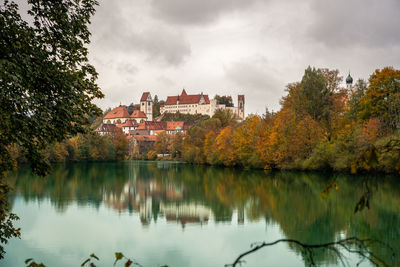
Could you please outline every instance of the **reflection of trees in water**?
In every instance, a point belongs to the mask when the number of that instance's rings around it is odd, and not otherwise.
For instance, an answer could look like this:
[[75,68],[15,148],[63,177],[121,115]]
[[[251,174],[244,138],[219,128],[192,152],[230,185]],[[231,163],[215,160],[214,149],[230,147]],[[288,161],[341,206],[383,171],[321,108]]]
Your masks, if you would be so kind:
[[[287,172],[266,173],[262,171],[247,171],[235,169],[197,166],[175,163],[133,161],[121,163],[104,163],[61,165],[55,166],[53,174],[46,178],[33,177],[28,169],[21,169],[11,175],[10,180],[17,193],[27,200],[40,200],[48,198],[59,211],[63,212],[72,200],[83,206],[89,204],[99,207],[102,203],[121,212],[138,213],[144,226],[161,218],[184,225],[188,223],[207,223],[211,217],[216,222],[231,222],[236,213],[238,223],[264,220],[268,223],[278,223],[285,236],[309,244],[326,243],[344,236],[356,236],[360,238],[372,238],[392,245],[400,252],[397,241],[400,237],[400,230],[396,226],[400,225],[400,191],[395,179],[383,179],[384,177],[369,177],[369,186],[373,196],[370,200],[370,208],[354,214],[354,207],[365,192],[365,179],[356,176]],[[314,255],[317,263],[336,263],[338,258],[327,250],[319,250]],[[333,179],[339,190],[333,190],[325,197],[321,197],[321,193]],[[387,258],[391,256],[372,247],[378,255]],[[305,258],[304,252],[295,246],[291,248]]]

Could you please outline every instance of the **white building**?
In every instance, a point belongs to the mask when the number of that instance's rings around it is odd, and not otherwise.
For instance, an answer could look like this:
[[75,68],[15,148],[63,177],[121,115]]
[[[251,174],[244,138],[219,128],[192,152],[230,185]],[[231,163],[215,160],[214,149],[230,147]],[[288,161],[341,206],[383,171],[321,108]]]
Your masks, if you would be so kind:
[[210,100],[208,96],[202,93],[194,95],[188,95],[184,88],[181,94],[177,96],[168,96],[166,101],[164,105],[159,108],[162,115],[164,112],[171,113],[177,113],[177,112],[185,114],[199,114],[208,115],[212,117],[218,109],[227,109],[231,110],[233,114],[237,115],[238,119],[243,120],[244,118],[244,95],[238,95],[238,107],[228,107],[224,104],[217,104],[217,100],[215,99]]

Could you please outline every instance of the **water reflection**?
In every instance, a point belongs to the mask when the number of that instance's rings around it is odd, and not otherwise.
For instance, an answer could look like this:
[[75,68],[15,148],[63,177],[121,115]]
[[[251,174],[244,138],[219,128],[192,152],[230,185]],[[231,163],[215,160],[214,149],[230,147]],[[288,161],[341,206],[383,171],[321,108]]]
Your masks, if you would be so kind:
[[[381,176],[367,177],[340,175],[330,175],[289,172],[268,173],[261,171],[251,171],[203,166],[195,166],[178,163],[132,161],[120,163],[103,163],[60,165],[55,166],[51,176],[43,178],[33,176],[28,168],[23,168],[9,176],[10,184],[15,188],[13,199],[21,195],[26,202],[50,200],[58,213],[64,213],[73,202],[81,206],[90,205],[98,209],[102,204],[121,213],[138,214],[142,225],[145,228],[161,219],[168,223],[177,224],[184,228],[190,225],[206,225],[210,222],[236,223],[240,225],[263,221],[268,225],[278,224],[285,237],[298,240],[304,243],[321,243],[351,236],[376,239],[391,245],[396,251],[400,251],[400,188],[397,177],[385,177]],[[314,257],[318,264],[338,264],[338,260],[334,254],[321,249]],[[370,208],[354,214],[354,208],[359,199],[365,194],[366,187],[371,191]],[[380,257],[395,265],[400,264],[400,257],[378,247],[369,248]],[[332,180],[336,181],[338,190],[334,189],[325,198],[320,195]],[[301,256],[302,251],[295,247],[290,248]]]

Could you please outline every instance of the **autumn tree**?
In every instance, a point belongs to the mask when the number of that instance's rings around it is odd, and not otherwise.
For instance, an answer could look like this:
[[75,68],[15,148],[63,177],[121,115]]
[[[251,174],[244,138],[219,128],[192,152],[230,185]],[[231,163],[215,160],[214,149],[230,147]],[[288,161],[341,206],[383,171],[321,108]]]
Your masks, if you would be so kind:
[[400,70],[397,70],[392,67],[386,67],[381,70],[377,69],[369,78],[369,86],[364,95],[360,100],[360,108],[359,115],[361,119],[365,121],[374,117],[378,118],[382,123],[385,130],[389,132],[399,129],[400,125]]
[[168,147],[168,149],[174,158],[175,157],[180,157],[182,153],[183,149],[183,135],[179,132],[178,131],[171,139],[171,141]]
[[128,140],[126,136],[123,132],[122,129],[115,127],[111,134],[111,138],[113,143],[115,152],[116,160],[123,160],[127,154],[128,150]]
[[157,153],[162,154],[168,154],[169,152],[168,148],[169,146],[169,141],[170,143],[169,137],[166,133],[165,131],[157,135],[156,141],[155,144],[155,149]]

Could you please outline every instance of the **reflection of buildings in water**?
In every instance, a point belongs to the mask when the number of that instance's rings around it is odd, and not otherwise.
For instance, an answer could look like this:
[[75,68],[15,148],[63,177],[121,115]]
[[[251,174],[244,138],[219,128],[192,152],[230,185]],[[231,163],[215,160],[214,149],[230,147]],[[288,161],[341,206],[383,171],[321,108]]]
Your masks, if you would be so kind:
[[[105,189],[103,201],[108,206],[120,212],[126,210],[130,212],[135,211],[139,213],[140,220],[143,225],[149,225],[152,219],[156,219],[159,213],[165,215],[166,220],[178,222],[184,227],[188,223],[195,223],[202,224],[207,223],[212,213],[211,209],[203,205],[197,204],[180,204],[178,201],[182,200],[184,191],[180,184],[179,186],[172,183],[161,184],[154,179],[144,180],[138,180],[130,180],[125,184],[120,192]],[[175,201],[172,205],[165,202]]]
[[165,216],[167,221],[173,221],[180,222],[184,229],[186,223],[197,223],[202,224],[207,223],[212,213],[211,209],[205,206],[198,204],[193,203],[187,204],[172,203],[168,204],[160,203],[160,213],[163,213]]
[[106,188],[104,189],[103,200],[107,206],[120,212],[127,210],[131,213],[135,211],[139,213],[140,219],[143,225],[148,225],[154,217],[157,217],[160,207],[159,203],[166,200],[170,201],[174,201],[183,199],[183,189],[180,185],[176,185],[172,183],[168,183],[165,185],[160,183],[154,179],[147,179],[143,180],[135,179],[130,179],[124,185],[120,192],[116,192],[116,190]]

